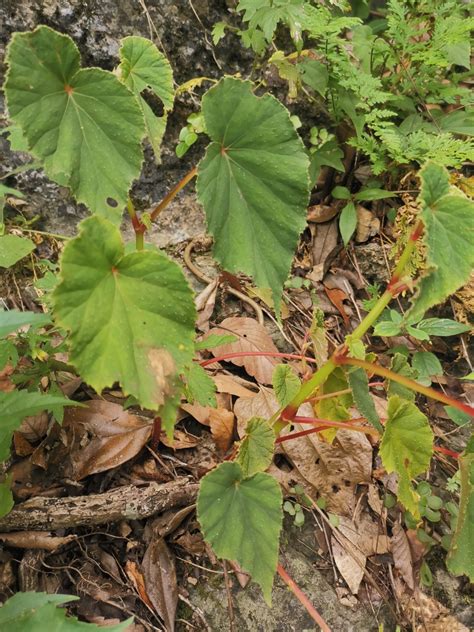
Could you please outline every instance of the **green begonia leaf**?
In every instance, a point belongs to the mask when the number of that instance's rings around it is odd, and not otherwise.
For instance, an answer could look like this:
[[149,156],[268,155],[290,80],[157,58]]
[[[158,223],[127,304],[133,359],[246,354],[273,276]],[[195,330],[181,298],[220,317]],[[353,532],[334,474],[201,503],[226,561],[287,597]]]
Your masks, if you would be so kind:
[[461,476],[461,492],[459,512],[455,531],[447,558],[447,564],[448,568],[453,574],[458,575],[464,574],[468,576],[473,583],[474,579],[474,464],[474,443],[472,439],[459,459],[459,465]]
[[[400,353],[395,353],[392,359],[390,369],[396,373],[414,380],[418,377],[418,371],[410,366],[407,357]],[[414,402],[416,394],[414,391],[392,380],[388,380],[387,387],[388,396],[398,395],[403,399]]]
[[295,397],[299,390],[301,385],[300,380],[291,366],[283,364],[279,364],[274,368],[272,376],[272,383],[274,390],[274,392],[281,407],[286,406]]
[[185,393],[187,401],[192,404],[196,402],[203,406],[217,407],[217,403],[215,394],[216,390],[216,386],[213,380],[199,364],[193,362],[190,366],[185,368],[184,375],[186,383],[185,389]]
[[77,200],[86,204],[91,210],[119,223],[132,181],[139,175],[142,159],[141,139],[144,133],[143,117],[136,99],[114,74],[97,68],[80,69],[80,54],[73,41],[68,36],[60,34],[45,26],[40,26],[31,32],[14,34],[8,48],[7,59],[9,66],[5,88],[9,112],[12,120],[20,126],[28,142],[30,152],[41,159],[47,175],[61,185],[70,187]]
[[398,499],[417,519],[419,517],[418,496],[410,480],[428,469],[433,452],[433,435],[426,416],[411,402],[401,399],[397,394],[389,398],[388,407],[388,416],[380,448],[380,453],[384,467],[388,473],[396,472],[399,477]]
[[244,478],[250,477],[259,472],[265,471],[269,466],[272,460],[275,440],[275,433],[268,421],[261,418],[255,417],[248,421],[246,428],[246,434],[240,445],[238,456],[238,461],[242,468]]
[[192,292],[180,267],[160,252],[145,250],[125,255],[119,230],[107,220],[95,216],[82,221],[79,236],[67,243],[61,259],[61,280],[53,294],[55,321],[70,332],[71,351],[70,360],[84,379],[99,392],[116,381],[120,382],[126,395],[133,395],[143,407],[156,410],[177,392],[177,377],[193,359],[195,310]]
[[282,525],[282,497],[280,487],[273,477],[265,473],[258,473],[250,478],[244,478],[241,466],[235,462],[225,462],[202,479],[197,504],[198,517],[204,538],[212,547],[218,557],[235,561],[260,585],[267,602],[271,602],[271,591],[278,560],[279,537]]
[[366,372],[360,368],[355,367],[349,369],[347,373],[348,381],[351,389],[355,404],[360,413],[365,416],[375,429],[376,429],[381,433],[383,432],[383,428],[376,410],[374,402],[369,390],[369,384]]
[[13,433],[20,425],[24,418],[41,412],[45,410],[51,411],[59,406],[78,405],[77,403],[60,396],[22,390],[16,390],[11,392],[0,392],[0,462],[8,458],[10,451],[10,445]]
[[[166,113],[172,109],[174,100],[173,76],[171,66],[166,58],[150,40],[136,36],[130,36],[123,39],[120,54],[121,63],[119,67],[121,79],[125,84],[137,97],[144,117],[147,134],[155,155],[156,160],[160,161],[160,151],[161,143],[166,126],[167,117]],[[164,116],[156,116],[150,106],[141,95],[144,90],[150,90],[162,101],[165,112]]]
[[288,111],[271,94],[258,98],[252,92],[252,83],[225,77],[203,97],[202,109],[208,134],[212,140],[200,165],[197,186],[198,196],[205,209],[209,231],[215,238],[214,255],[226,270],[246,273],[253,277],[257,286],[272,289],[275,305],[278,312],[284,282],[287,278],[298,239],[306,223],[306,208],[309,192],[308,157],[290,119]]
[[49,315],[40,313],[28,312],[22,312],[15,310],[11,310],[7,311],[0,311],[0,338],[13,332],[26,325],[41,326],[47,324],[51,321]]
[[10,267],[29,254],[35,249],[35,244],[30,239],[24,238],[14,235],[9,234],[0,236],[0,267],[6,268]]
[[[103,632],[104,627],[95,624],[78,621],[76,617],[68,616],[66,609],[57,607],[80,598],[72,595],[51,594],[40,592],[19,592],[6,601],[0,610],[0,629],[10,632],[23,632],[28,629],[37,632]],[[133,617],[116,625],[106,627],[107,632],[123,632],[133,623]]]
[[408,315],[411,320],[422,317],[427,309],[443,301],[468,281],[474,264],[474,203],[465,196],[457,189],[449,186],[449,175],[446,169],[430,162],[420,171],[421,187],[420,199],[422,206],[421,216],[425,226],[425,242],[427,246],[427,268],[426,273],[419,282],[419,290]]

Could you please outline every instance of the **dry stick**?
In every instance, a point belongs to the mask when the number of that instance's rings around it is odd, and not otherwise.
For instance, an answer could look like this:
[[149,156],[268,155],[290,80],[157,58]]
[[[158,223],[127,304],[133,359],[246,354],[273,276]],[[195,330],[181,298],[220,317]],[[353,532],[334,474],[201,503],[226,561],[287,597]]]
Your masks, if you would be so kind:
[[310,616],[317,624],[323,632],[331,632],[331,630],[324,620],[311,603],[308,598],[292,578],[288,574],[281,564],[277,564],[277,571],[280,576],[297,598],[300,603],[304,606]]
[[122,486],[100,494],[61,498],[34,497],[18,505],[6,516],[0,520],[0,532],[6,532],[37,529],[47,531],[56,529],[98,525],[125,520],[139,520],[175,507],[180,507],[194,502],[197,496],[199,485],[191,482],[189,478],[184,477],[166,484],[153,482],[143,486],[132,485]]

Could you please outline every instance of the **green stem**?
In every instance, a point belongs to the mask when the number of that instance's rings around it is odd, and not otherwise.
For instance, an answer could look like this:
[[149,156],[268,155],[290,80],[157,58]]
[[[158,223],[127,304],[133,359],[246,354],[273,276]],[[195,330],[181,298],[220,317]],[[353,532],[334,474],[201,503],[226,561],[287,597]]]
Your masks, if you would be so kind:
[[131,198],[129,196],[127,203],[127,211],[131,219],[133,228],[135,232],[136,245],[136,249],[139,251],[144,249],[144,233],[146,229],[145,225],[141,222],[137,214]]
[[474,417],[474,408],[429,387],[424,386],[413,380],[412,380],[389,369],[376,364],[371,363],[365,360],[343,356],[338,356],[336,360],[336,364],[343,365],[357,366],[364,369],[368,372],[380,376],[398,383],[414,391],[424,395],[429,398],[436,400],[453,407],[473,417]]
[[[400,281],[409,262],[417,241],[423,232],[423,222],[419,219],[411,234],[384,294],[380,297],[375,305],[350,336],[352,341],[361,339],[374,324],[387,306],[400,290]],[[307,382],[302,385],[298,393],[282,412],[275,414],[270,420],[277,434],[294,418],[300,405],[313,396],[315,392],[328,378],[341,362],[340,358],[348,352],[345,345],[324,364],[319,368]]]

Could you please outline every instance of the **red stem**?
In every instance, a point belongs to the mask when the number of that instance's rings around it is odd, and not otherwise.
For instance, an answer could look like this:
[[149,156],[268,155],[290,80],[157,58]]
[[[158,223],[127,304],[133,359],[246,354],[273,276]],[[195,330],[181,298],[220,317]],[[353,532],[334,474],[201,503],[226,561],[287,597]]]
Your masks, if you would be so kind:
[[441,446],[434,446],[434,450],[438,452],[452,457],[458,459],[460,455],[461,454],[454,451],[453,451],[448,448]]
[[288,574],[281,564],[277,564],[277,571],[281,578],[293,593],[301,604],[303,605],[310,616],[317,624],[323,632],[331,632],[331,630],[327,624],[311,603],[308,598],[292,578]]
[[234,358],[247,357],[275,357],[300,360],[304,360],[308,362],[317,363],[315,359],[298,354],[294,354],[275,352],[253,352],[250,351],[246,352],[235,352],[226,354],[213,358],[202,361],[199,364],[203,367],[213,364],[213,363],[223,361]]

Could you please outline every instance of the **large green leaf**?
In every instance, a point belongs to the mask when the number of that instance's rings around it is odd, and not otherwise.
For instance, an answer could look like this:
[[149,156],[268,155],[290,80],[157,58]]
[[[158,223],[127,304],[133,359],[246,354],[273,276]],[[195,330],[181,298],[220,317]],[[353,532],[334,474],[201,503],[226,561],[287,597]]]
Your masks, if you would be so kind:
[[203,97],[202,108],[207,131],[212,140],[200,165],[197,186],[198,196],[205,209],[209,231],[215,238],[214,255],[224,268],[232,272],[241,272],[251,275],[259,287],[272,288],[276,309],[279,307],[283,284],[288,275],[299,236],[305,225],[309,183],[308,174],[308,158],[286,110],[274,97],[268,95],[258,98],[252,92],[252,83],[225,77]]
[[418,294],[409,313],[410,320],[422,317],[427,309],[443,301],[469,280],[474,263],[474,203],[466,197],[457,189],[449,186],[449,175],[446,169],[430,162],[420,171],[421,185],[420,199],[422,206],[421,216],[425,226],[425,242],[427,246],[427,272],[420,280]]
[[474,441],[472,438],[466,449],[459,459],[459,465],[461,476],[461,493],[459,513],[455,531],[447,558],[447,564],[448,568],[453,574],[458,575],[465,574],[470,578],[471,582],[474,581],[474,464]]
[[267,602],[271,602],[271,591],[278,558],[279,539],[282,523],[282,497],[279,485],[273,477],[264,473],[257,473],[253,477],[245,479],[240,464],[233,462],[225,462],[202,479],[197,505],[198,517],[205,540],[211,545],[216,555],[222,558],[237,561],[261,587]]
[[78,405],[77,403],[60,396],[22,390],[17,390],[10,392],[0,392],[0,462],[9,457],[11,439],[14,431],[18,428],[25,417],[37,414],[45,410],[53,411],[53,409],[57,410],[57,406]]
[[258,472],[262,472],[268,468],[272,460],[275,440],[275,433],[268,421],[262,418],[254,417],[247,422],[246,430],[246,434],[240,445],[238,456],[238,461],[241,465],[244,477],[247,478],[252,476]]
[[0,236],[0,267],[8,268],[12,266],[20,260],[32,252],[35,248],[35,244],[29,239],[20,237],[15,235],[8,234]]
[[49,323],[51,319],[50,319],[49,315],[40,313],[28,312],[21,312],[17,310],[10,310],[6,311],[0,311],[0,338],[7,335],[26,325],[42,326]]
[[5,88],[9,113],[14,122],[20,125],[27,140],[31,153],[41,159],[47,175],[60,184],[70,187],[77,200],[86,204],[93,211],[108,217],[118,224],[132,181],[139,175],[142,159],[141,139],[144,133],[144,123],[142,113],[135,97],[112,73],[96,68],[80,69],[80,54],[73,41],[68,36],[60,34],[45,26],[41,26],[30,32],[14,34],[8,48],[7,61],[9,68]]
[[6,601],[0,610],[0,629],[10,632],[23,632],[28,629],[37,632],[99,632],[105,629],[109,632],[125,632],[126,628],[133,622],[132,618],[116,625],[109,626],[105,628],[97,625],[78,621],[76,617],[68,617],[65,609],[57,607],[80,598],[70,595],[52,594],[37,592],[19,592]]
[[[166,58],[150,40],[137,36],[130,36],[123,39],[120,54],[121,63],[119,67],[121,79],[138,99],[144,118],[148,138],[151,143],[157,162],[160,158],[160,148],[162,139],[166,126],[167,118],[166,114],[173,106],[174,99],[173,76],[171,66]],[[162,102],[166,113],[162,116],[156,116],[151,107],[141,95],[144,90],[151,90]]]
[[160,252],[146,250],[125,255],[119,230],[107,220],[95,216],[82,221],[79,236],[67,243],[62,256],[60,282],[53,294],[53,304],[56,321],[70,332],[71,349],[70,360],[85,380],[98,391],[119,381],[125,393],[134,396],[142,406],[156,410],[176,393],[178,376],[191,361],[193,353],[195,310],[192,292],[180,267]]
[[384,467],[388,473],[396,472],[399,477],[398,499],[415,517],[419,517],[418,501],[419,497],[410,480],[428,469],[433,451],[433,435],[426,416],[411,402],[402,399],[397,394],[389,398],[388,407],[388,416],[380,448],[380,453]]

